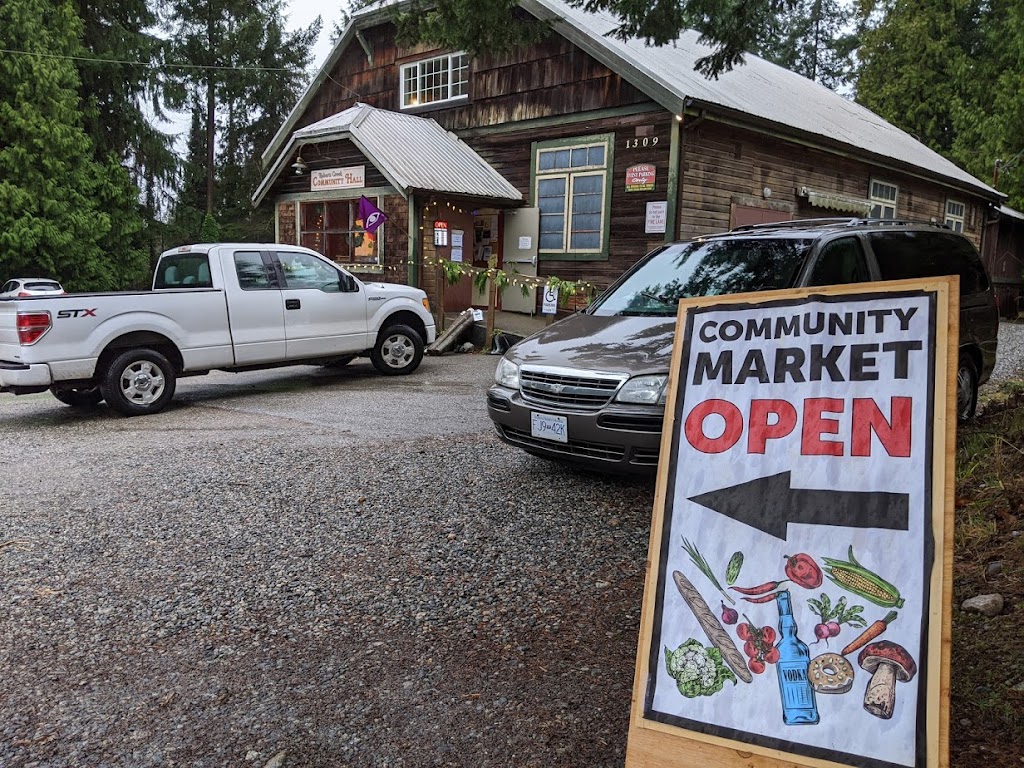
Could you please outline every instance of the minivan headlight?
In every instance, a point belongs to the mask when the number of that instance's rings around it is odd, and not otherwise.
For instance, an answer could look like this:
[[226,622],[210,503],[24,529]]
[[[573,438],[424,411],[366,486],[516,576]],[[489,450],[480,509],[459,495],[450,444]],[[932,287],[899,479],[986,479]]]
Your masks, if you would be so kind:
[[665,403],[667,375],[646,375],[632,378],[623,385],[615,399],[620,402],[653,405]]
[[495,380],[497,384],[511,389],[518,390],[520,386],[519,375],[519,366],[503,356],[496,367]]

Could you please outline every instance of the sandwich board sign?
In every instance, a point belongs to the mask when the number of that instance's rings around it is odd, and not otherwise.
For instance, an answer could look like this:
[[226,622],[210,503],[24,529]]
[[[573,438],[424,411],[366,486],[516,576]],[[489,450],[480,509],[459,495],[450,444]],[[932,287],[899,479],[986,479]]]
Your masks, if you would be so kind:
[[684,766],[922,768],[947,767],[953,468],[958,319],[957,277],[693,299],[681,302],[674,346],[643,607],[626,766]]

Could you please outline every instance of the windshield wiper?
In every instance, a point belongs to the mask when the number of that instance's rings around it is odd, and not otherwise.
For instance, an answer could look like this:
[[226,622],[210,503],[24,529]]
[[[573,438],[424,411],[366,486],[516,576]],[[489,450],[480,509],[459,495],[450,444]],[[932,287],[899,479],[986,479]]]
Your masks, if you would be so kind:
[[644,297],[658,302],[667,307],[670,307],[674,309],[678,307],[678,302],[644,290],[641,290],[637,292]]

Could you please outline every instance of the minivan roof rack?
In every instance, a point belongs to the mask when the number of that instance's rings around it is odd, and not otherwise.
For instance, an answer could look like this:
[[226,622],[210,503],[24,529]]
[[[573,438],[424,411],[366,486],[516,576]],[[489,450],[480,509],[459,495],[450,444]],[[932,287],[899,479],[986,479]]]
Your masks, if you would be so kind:
[[797,229],[827,226],[855,226],[878,225],[907,226],[931,226],[941,228],[948,228],[944,223],[940,223],[934,220],[928,221],[916,221],[904,219],[873,218],[857,217],[823,217],[819,218],[802,219],[746,225],[734,228],[730,232],[756,231],[778,229]]

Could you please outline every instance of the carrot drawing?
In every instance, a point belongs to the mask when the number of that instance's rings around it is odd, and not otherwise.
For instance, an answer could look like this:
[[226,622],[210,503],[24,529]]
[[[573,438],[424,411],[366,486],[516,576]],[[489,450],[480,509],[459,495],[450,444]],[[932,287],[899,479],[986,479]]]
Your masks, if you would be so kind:
[[870,642],[884,632],[889,624],[896,619],[898,615],[896,611],[890,611],[882,620],[876,621],[870,625],[856,638],[852,641],[842,650],[841,655],[845,656],[856,651]]

